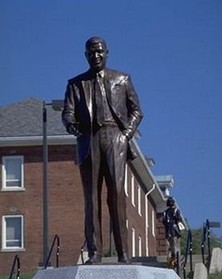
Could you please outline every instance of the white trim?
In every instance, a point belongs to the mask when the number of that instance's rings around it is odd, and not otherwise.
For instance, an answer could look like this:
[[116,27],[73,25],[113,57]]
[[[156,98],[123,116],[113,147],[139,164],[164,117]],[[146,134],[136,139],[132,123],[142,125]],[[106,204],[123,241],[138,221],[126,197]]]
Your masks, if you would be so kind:
[[151,190],[150,189],[151,184],[155,184],[155,190],[154,192],[153,190],[151,195],[156,205],[157,204],[163,202],[161,201],[166,201],[166,198],[165,198],[163,193],[155,179],[155,178],[150,169],[147,162],[138,145],[138,144],[134,138],[131,141],[132,145],[133,144],[137,154],[138,154],[137,158],[132,161],[133,169],[134,167],[135,171],[139,174],[141,180],[144,185],[147,185],[147,191]]
[[[10,156],[3,156],[2,159],[2,191],[24,191],[24,156],[20,155],[15,155],[17,156],[12,155]],[[6,168],[6,164],[7,160],[18,160],[16,159],[20,159],[20,169],[21,181],[21,185],[19,186],[13,186],[11,187],[6,185],[6,172],[7,172]]]
[[148,197],[154,190],[156,186],[154,183],[153,186],[145,195],[145,239],[146,245],[145,243],[146,247],[146,256],[149,256],[149,201]]
[[137,192],[138,200],[138,213],[141,217],[142,216],[141,203],[141,188],[139,184],[138,186],[138,194]]
[[128,167],[126,163],[125,170],[125,178],[124,185],[125,195],[128,196],[129,195],[128,192]]
[[16,248],[10,249],[12,248],[9,248],[5,249],[1,249],[0,253],[1,252],[7,253],[16,252],[24,252],[27,250],[25,248],[21,249],[22,248]]
[[[21,136],[22,137],[0,137],[0,147],[13,146],[13,147],[18,146],[28,146],[43,145],[43,137],[41,136],[30,136],[25,137]],[[76,139],[74,136],[70,135],[56,135],[54,136],[48,136],[47,139],[49,145],[75,145],[76,143]]]
[[[19,251],[24,250],[24,219],[23,215],[3,215],[2,218],[2,250],[0,251],[10,251],[14,252],[15,251]],[[17,246],[11,247],[7,247],[6,244],[6,219],[10,219],[8,218],[20,218],[21,220],[21,247]]]
[[135,257],[136,252],[135,252],[136,250],[135,241],[136,243],[135,239],[136,241],[135,236],[135,229],[136,228],[132,227],[132,257]]
[[138,256],[141,257],[142,255],[142,240],[141,236],[138,236]]
[[131,175],[131,201],[133,206],[135,207],[135,178],[132,172]]

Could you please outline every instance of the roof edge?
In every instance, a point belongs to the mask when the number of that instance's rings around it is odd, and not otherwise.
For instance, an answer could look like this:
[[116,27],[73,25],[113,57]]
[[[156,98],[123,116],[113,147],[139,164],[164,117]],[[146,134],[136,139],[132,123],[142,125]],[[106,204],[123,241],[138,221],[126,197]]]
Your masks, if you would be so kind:
[[[41,136],[24,136],[26,137],[20,136],[22,137],[1,137],[0,140],[0,147],[20,146],[26,146],[43,145],[43,137]],[[71,135],[56,135],[54,136],[48,136],[47,139],[48,145],[65,145],[63,144],[70,145],[75,145],[76,143],[76,138]]]
[[132,142],[135,147],[136,152],[138,156],[136,159],[131,162],[134,167],[137,171],[138,173],[143,172],[143,175],[141,177],[143,181],[143,183],[147,186],[149,180],[148,177],[148,175],[150,179],[151,177],[152,183],[153,181],[152,186],[151,188],[146,187],[148,192],[149,191],[152,189],[153,185],[155,185],[155,186],[152,192],[150,193],[153,198],[156,202],[157,204],[162,202],[166,200],[156,180],[154,175],[152,173],[144,156],[136,140],[133,137]]

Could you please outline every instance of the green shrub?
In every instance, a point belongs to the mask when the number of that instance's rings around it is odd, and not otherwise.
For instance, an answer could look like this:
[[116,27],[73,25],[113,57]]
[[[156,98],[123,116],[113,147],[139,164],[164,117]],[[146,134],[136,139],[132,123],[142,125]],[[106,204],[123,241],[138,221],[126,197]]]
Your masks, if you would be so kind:
[[218,272],[220,273],[210,274],[208,278],[209,279],[222,279],[222,272]]

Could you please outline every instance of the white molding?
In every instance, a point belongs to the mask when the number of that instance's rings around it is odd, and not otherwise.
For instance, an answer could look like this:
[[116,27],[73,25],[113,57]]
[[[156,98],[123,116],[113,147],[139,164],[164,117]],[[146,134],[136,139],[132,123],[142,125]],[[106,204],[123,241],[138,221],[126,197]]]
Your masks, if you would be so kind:
[[[24,156],[20,155],[13,155],[9,156],[3,156],[2,159],[2,191],[23,191],[24,189]],[[17,160],[15,159],[20,159],[20,167],[21,181],[21,185],[19,186],[15,186],[11,187],[6,185],[6,173],[7,171],[5,166],[8,159],[9,160]]]
[[138,199],[138,213],[141,217],[142,215],[142,210],[141,199],[142,201],[141,192],[141,188],[139,184],[138,185],[137,197]]
[[[3,252],[10,251],[8,252],[19,251],[24,250],[24,216],[22,215],[16,215],[12,214],[14,215],[3,215],[2,218],[2,247],[1,251],[5,251]],[[6,219],[9,218],[21,218],[21,247],[6,247]]]
[[136,255],[136,234],[135,229],[136,228],[132,227],[132,257],[135,257]]
[[131,171],[131,202],[134,207],[136,206],[135,203],[135,178],[133,173]]
[[128,189],[128,166],[126,163],[125,170],[125,178],[124,185],[125,195],[128,196],[129,196]]
[[[12,147],[19,146],[30,146],[43,145],[43,137],[41,136],[28,136],[24,137],[23,136],[19,137],[1,137],[0,140],[0,147],[7,147],[14,146]],[[57,135],[55,136],[49,136],[47,137],[48,143],[48,145],[65,145],[63,144],[70,145],[75,145],[76,143],[76,139],[74,136],[70,135]]]

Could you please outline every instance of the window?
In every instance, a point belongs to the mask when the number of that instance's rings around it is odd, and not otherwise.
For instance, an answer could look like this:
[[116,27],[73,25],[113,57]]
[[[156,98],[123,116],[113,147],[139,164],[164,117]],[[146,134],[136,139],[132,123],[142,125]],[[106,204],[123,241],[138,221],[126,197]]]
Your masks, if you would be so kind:
[[24,231],[23,216],[21,215],[10,215],[6,216],[2,216],[2,249],[5,250],[13,250],[24,249],[24,234],[23,229]]
[[141,208],[141,189],[139,185],[138,188],[138,211],[139,215],[142,215]]
[[23,172],[23,166],[24,164],[23,159],[24,161],[23,156],[7,156],[2,158],[2,189],[5,190],[14,190],[12,191],[18,190],[22,190],[24,189]]
[[126,196],[128,196],[128,171],[127,167],[128,168],[126,163],[125,172],[125,180],[124,187]]
[[132,257],[135,257],[135,247],[136,249],[135,244],[135,228],[132,228]]
[[142,240],[140,235],[138,238],[138,245],[139,257],[143,256],[142,255]]
[[135,206],[135,179],[133,174],[131,174],[131,201],[134,206]]

